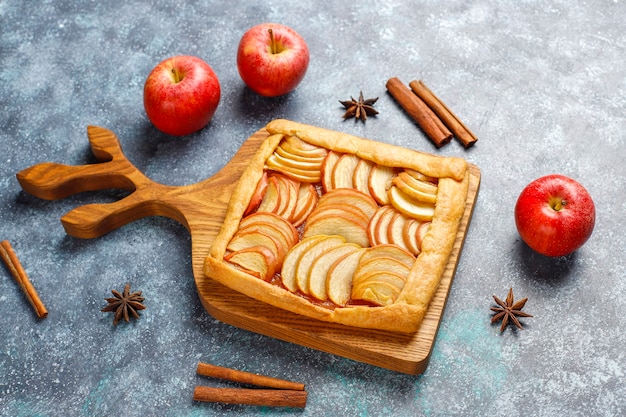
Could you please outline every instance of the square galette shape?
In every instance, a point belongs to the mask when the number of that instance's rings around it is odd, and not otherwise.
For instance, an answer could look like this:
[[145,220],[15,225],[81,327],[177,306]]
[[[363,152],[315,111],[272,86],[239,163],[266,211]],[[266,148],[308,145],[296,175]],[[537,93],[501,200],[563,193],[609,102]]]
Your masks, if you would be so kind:
[[205,260],[205,275],[236,291],[268,304],[315,319],[357,327],[408,333],[417,332],[439,284],[454,244],[465,209],[469,182],[468,165],[464,159],[431,155],[330,130],[285,120],[274,120],[266,126],[269,136],[261,145],[241,177],[230,199],[223,225]]

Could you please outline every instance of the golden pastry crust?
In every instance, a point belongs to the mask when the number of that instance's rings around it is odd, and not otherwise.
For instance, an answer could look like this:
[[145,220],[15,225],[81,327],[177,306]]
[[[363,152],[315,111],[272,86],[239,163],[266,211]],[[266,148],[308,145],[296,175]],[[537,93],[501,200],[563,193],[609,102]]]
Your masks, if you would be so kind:
[[[263,175],[263,171],[266,160],[274,151],[282,139],[284,135],[280,134],[275,134],[269,136],[261,145],[241,177],[229,201],[229,205],[226,216],[219,233],[212,245],[209,256],[213,256],[219,259],[223,258],[227,245],[235,231],[237,230],[239,223],[257,184]],[[228,235],[228,239],[220,238]]]
[[[265,127],[271,135],[264,141],[240,179],[231,197],[224,223],[205,260],[205,275],[232,289],[258,300],[283,309],[315,319],[357,327],[411,333],[418,330],[443,274],[456,239],[460,222],[464,214],[469,184],[468,164],[462,158],[450,158],[426,154],[334,131],[285,120],[274,120]],[[279,279],[266,282],[224,261],[228,244],[235,234],[259,182],[268,168],[266,163],[283,139],[294,135],[306,143],[340,153],[351,153],[376,164],[413,170],[437,180],[437,194],[433,217],[428,230],[421,243],[421,249],[397,298],[389,305],[379,306],[363,303],[350,303],[345,306],[336,306],[329,302],[313,302],[310,297],[291,292],[281,285]]]
[[294,135],[310,143],[342,153],[351,153],[367,160],[376,161],[386,166],[411,168],[426,175],[437,178],[448,177],[462,181],[467,170],[467,163],[463,158],[443,157],[408,150],[404,148],[374,141],[322,128],[307,125],[283,119],[278,119],[270,122],[265,128],[272,134]]

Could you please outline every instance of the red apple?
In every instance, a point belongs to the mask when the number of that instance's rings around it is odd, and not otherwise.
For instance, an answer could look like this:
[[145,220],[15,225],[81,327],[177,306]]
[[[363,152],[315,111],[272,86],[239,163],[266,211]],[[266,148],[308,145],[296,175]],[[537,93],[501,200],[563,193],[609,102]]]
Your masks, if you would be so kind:
[[160,130],[165,133],[176,136],[182,136],[198,131],[207,125],[213,116],[219,103],[221,90],[219,81],[213,69],[200,58],[192,56],[176,56],[167,59],[158,64],[149,74],[144,85],[144,107],[150,121]]
[[537,179],[526,186],[521,193],[515,207],[515,219],[517,228],[523,241],[540,254],[553,257],[563,256],[573,252],[582,246],[592,234],[595,222],[595,208],[592,198],[584,187],[576,181],[564,175],[551,174]]
[[306,42],[296,31],[284,25],[271,23],[264,23],[250,28],[242,37],[239,44],[237,56],[237,64],[240,76],[250,89],[263,96],[272,97],[283,95],[295,89],[305,75],[309,62],[309,52]]

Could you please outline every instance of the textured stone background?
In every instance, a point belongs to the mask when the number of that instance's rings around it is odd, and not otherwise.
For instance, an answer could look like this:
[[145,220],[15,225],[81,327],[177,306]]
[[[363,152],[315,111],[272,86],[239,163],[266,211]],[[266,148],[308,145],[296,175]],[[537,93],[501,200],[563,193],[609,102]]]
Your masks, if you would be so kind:
[[[621,0],[558,1],[309,1],[188,1],[0,1],[0,239],[9,239],[51,313],[45,320],[38,320],[4,267],[0,273],[0,416],[141,416],[244,415],[446,416],[523,415],[614,416],[626,413],[625,297],[626,133],[625,3]],[[88,193],[52,203],[22,193],[14,174],[44,160],[78,165],[91,162],[85,128],[92,123],[117,133],[128,158],[153,180],[175,186],[205,180],[226,163],[250,134],[278,116],[438,154],[462,156],[482,168],[482,188],[429,366],[422,376],[404,375],[261,336],[220,323],[206,313],[198,300],[191,272],[189,235],[181,225],[164,218],[143,219],[92,241],[66,236],[58,218],[80,204],[118,200],[123,194],[113,191]],[[518,239],[512,212],[518,193],[531,180],[554,171],[574,177],[589,189],[597,205],[597,228],[585,247],[569,257],[548,260],[533,253]],[[154,64],[173,54],[194,54],[210,62],[221,80],[222,100],[212,124],[198,133],[178,140],[158,133],[145,118],[142,102],[143,81]],[[292,94],[278,99],[262,99],[243,87],[235,65],[236,45],[246,28],[268,20],[291,25],[309,42],[312,62],[303,84]],[[194,403],[191,398],[194,385],[211,383],[195,375],[195,365],[200,360],[307,383],[309,398],[305,411]],[[394,75],[405,81],[421,78],[479,135],[477,146],[466,151],[457,141],[437,151],[386,93],[385,81]],[[99,313],[111,288],[121,289],[127,280],[148,299],[141,320],[113,327],[110,315]],[[511,285],[518,297],[529,296],[526,310],[534,315],[523,332],[489,325],[491,294],[504,296]],[[365,124],[342,120],[339,100],[360,93],[381,97],[376,105],[381,114]]]

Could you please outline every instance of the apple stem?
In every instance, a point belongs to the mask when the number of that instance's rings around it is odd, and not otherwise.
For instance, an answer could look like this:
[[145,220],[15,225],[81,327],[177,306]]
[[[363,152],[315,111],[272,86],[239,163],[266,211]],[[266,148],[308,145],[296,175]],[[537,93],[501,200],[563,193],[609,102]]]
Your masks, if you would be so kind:
[[552,205],[552,209],[556,211],[560,211],[567,203],[566,200],[558,199],[557,199],[553,201]]
[[268,30],[270,38],[270,45],[272,55],[277,53],[277,48],[273,32],[272,28],[269,28]]
[[173,79],[174,83],[179,83],[184,77],[176,68],[172,68],[171,72],[172,72]]

